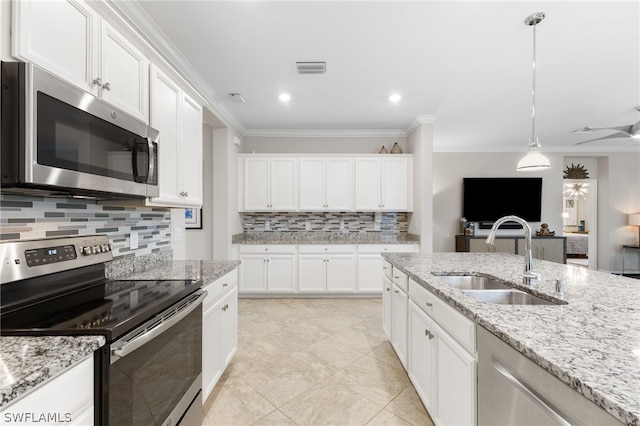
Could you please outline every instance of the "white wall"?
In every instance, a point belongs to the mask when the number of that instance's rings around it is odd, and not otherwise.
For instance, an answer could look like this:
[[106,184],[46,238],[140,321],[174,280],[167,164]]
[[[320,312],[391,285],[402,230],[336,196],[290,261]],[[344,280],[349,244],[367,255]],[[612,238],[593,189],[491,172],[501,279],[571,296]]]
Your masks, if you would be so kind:
[[242,227],[238,210],[238,152],[242,145],[242,140],[239,134],[231,128],[221,128],[213,130],[213,204],[212,208],[213,214],[213,258],[217,260],[225,260],[232,259],[232,236],[242,232]]
[[407,142],[407,138],[373,137],[283,137],[279,138],[269,137],[244,137],[241,153],[346,153],[373,154],[377,153],[383,145],[390,151],[395,141],[400,145],[404,153],[408,153]]
[[414,154],[414,210],[410,219],[409,232],[415,234],[420,235],[420,240],[421,252],[429,253],[433,251],[433,176],[432,172],[433,166],[433,124],[422,124],[408,136],[408,145],[409,153]]
[[[562,155],[554,153],[546,154],[551,162],[551,169],[543,172],[516,172],[516,166],[523,153],[449,153],[435,152],[433,158],[433,252],[450,252],[455,250],[455,241],[454,236],[459,230],[459,221],[462,215],[462,177],[543,177],[542,211],[541,220],[549,225],[549,229],[554,231],[558,234],[562,234]],[[499,234],[522,234],[523,230],[500,230]],[[540,229],[540,222],[532,222],[531,226],[534,231]],[[523,197],[527,194],[504,194],[506,196]]]
[[213,164],[213,129],[210,125],[205,123],[203,126],[203,161],[202,167],[203,175],[203,193],[202,224],[202,229],[185,229],[185,238],[186,242],[185,252],[186,259],[193,260],[213,260],[213,254]]

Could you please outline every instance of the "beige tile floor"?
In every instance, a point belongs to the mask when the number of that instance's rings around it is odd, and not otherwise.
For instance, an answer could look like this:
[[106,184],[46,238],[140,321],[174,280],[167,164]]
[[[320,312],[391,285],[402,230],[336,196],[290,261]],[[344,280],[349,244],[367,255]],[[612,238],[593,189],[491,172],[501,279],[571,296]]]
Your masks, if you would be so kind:
[[433,426],[432,422],[383,332],[381,325],[382,304],[380,299],[239,299],[239,341],[237,354],[204,405],[204,425],[418,425]]

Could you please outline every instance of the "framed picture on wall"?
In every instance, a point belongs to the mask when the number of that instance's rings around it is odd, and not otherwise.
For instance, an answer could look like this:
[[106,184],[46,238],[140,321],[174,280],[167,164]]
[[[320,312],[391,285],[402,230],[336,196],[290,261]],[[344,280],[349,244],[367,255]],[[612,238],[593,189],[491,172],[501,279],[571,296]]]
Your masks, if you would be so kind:
[[202,209],[192,208],[185,208],[185,229],[202,229]]

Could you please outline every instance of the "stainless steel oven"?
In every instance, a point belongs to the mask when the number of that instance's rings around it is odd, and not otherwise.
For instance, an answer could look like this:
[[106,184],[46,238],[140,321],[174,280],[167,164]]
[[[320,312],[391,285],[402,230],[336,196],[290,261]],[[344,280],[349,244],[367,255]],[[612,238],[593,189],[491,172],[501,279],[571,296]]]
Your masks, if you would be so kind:
[[110,243],[106,236],[87,236],[0,243],[0,259],[7,261],[0,270],[0,322],[2,335],[75,335],[98,334],[105,336],[106,344],[94,353],[95,367],[95,425],[141,426],[154,425],[200,425],[202,417],[201,375],[202,357],[202,303],[206,294],[198,280],[106,280],[104,262],[112,259]]
[[2,181],[3,191],[66,193],[104,197],[114,194],[130,197],[149,197],[158,195],[158,132],[141,121],[68,83],[31,64],[16,62],[2,62],[2,113],[1,117],[2,163]]

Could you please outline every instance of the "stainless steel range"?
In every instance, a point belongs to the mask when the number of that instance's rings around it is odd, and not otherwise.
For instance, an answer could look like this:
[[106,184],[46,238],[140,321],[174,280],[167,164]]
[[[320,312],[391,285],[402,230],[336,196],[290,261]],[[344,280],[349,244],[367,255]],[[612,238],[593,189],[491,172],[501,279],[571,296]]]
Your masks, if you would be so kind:
[[154,425],[201,424],[202,302],[206,292],[201,290],[200,282],[194,280],[138,281],[106,280],[104,262],[112,260],[111,246],[106,236],[98,235],[0,243],[0,259],[2,267],[0,273],[0,322],[2,335],[76,335],[99,334],[105,336],[107,344],[95,352],[95,425]]

